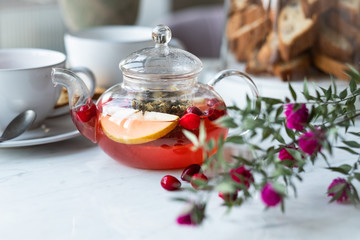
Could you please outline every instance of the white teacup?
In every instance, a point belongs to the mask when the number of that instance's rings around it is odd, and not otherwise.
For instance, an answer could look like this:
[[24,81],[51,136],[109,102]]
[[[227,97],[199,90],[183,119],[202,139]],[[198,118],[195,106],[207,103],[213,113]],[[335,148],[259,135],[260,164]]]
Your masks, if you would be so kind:
[[[59,111],[54,109],[61,91],[61,86],[54,87],[51,78],[51,74],[52,68],[65,68],[66,56],[62,53],[50,50],[42,49],[18,48],[16,49],[0,49],[0,131],[4,130],[11,120],[20,113],[28,109],[34,110],[37,115],[36,119],[32,127],[39,126],[44,119],[57,113],[58,115]],[[91,72],[84,68],[75,70],[81,72],[87,75],[90,81],[90,91],[94,91],[95,81]],[[64,106],[61,111],[69,111],[68,106]]]
[[153,47],[154,45],[152,38],[152,28],[140,26],[130,26],[121,25],[117,26],[108,26],[96,27],[73,33],[66,34],[64,38],[65,42],[65,46],[69,64],[73,67],[79,66],[83,66],[91,69],[94,73],[99,87],[108,88],[122,81],[122,74],[119,68],[119,62],[130,54],[146,47]]

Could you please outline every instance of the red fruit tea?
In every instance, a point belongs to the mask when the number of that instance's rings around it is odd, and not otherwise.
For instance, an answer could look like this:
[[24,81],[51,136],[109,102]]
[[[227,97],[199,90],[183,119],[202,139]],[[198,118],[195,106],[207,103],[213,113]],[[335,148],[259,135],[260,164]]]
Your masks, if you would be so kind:
[[[191,141],[187,139],[183,133],[184,128],[179,124],[170,132],[164,136],[149,142],[137,144],[128,144],[115,141],[109,138],[104,132],[101,126],[100,121],[103,116],[101,112],[103,106],[99,105],[97,108],[97,114],[90,117],[89,121],[84,122],[76,119],[79,109],[72,110],[72,116],[77,127],[82,134],[98,144],[109,156],[118,161],[129,166],[146,169],[172,169],[183,168],[192,164],[201,164],[203,161],[203,154],[201,149],[194,151],[192,149],[193,145]],[[206,140],[215,139],[216,141],[220,138],[226,138],[229,129],[220,127],[213,122],[209,117],[202,116],[200,121],[204,124],[206,131]],[[104,104],[118,106],[119,100],[113,100],[111,99]],[[203,112],[210,107],[203,105],[195,106]],[[93,108],[94,103],[90,100],[87,104],[89,109]],[[200,129],[191,130],[197,137]]]

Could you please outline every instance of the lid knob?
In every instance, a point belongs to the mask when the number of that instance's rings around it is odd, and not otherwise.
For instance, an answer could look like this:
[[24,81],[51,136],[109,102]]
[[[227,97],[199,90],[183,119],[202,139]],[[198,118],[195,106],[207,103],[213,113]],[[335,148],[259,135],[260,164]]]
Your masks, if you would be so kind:
[[157,44],[163,44],[168,45],[166,44],[170,41],[172,36],[171,31],[169,27],[165,25],[158,25],[153,29],[152,34],[152,38],[155,42]]

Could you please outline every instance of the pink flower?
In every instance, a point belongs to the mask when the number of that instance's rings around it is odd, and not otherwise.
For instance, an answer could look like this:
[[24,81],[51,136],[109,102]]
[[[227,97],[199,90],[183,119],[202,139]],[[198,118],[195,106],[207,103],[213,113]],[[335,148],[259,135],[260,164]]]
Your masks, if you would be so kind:
[[332,188],[340,184],[345,184],[345,186],[342,190],[341,196],[336,200],[337,202],[342,203],[340,202],[345,202],[348,200],[348,196],[346,192],[346,190],[351,190],[351,187],[344,178],[337,178],[336,180],[335,178],[329,186],[328,189],[328,196],[332,197],[336,195],[338,193],[333,191],[335,190]]
[[[297,150],[298,148],[292,146],[288,146],[280,150],[279,154],[279,158],[281,161],[288,160],[292,161],[294,162],[288,165],[291,165],[293,167],[297,167],[296,164],[296,159],[289,153],[287,149],[293,149]],[[291,166],[286,165],[289,167]]]
[[279,155],[280,160],[295,160],[295,158],[285,149],[287,148],[284,148],[280,150]]
[[201,223],[205,217],[205,206],[204,204],[194,203],[190,203],[188,206],[187,210],[181,215],[177,218],[177,223],[181,225],[193,225],[195,226]]
[[302,104],[300,108],[294,111],[294,108],[295,104],[286,104],[285,107],[286,111],[285,109],[286,121],[287,121],[286,125],[289,129],[293,129],[298,131],[302,131],[304,128],[304,126],[307,122],[309,115],[308,109],[306,108],[305,104]]
[[263,188],[261,191],[261,197],[264,203],[269,207],[273,207],[277,205],[281,202],[282,198],[282,196],[272,187],[271,183],[267,183]]
[[181,225],[197,225],[193,223],[191,218],[191,214],[189,212],[188,214],[180,215],[177,219],[177,223]]
[[240,167],[236,169],[231,169],[230,172],[231,178],[236,182],[240,184],[243,183],[248,189],[250,186],[250,182],[254,182],[254,180],[253,176],[249,170],[248,170],[243,166]]
[[322,143],[325,139],[324,133],[323,130],[319,129],[315,129],[314,131],[309,131],[301,135],[298,141],[299,146],[302,151],[311,156],[312,155],[317,152],[320,152],[322,147]]

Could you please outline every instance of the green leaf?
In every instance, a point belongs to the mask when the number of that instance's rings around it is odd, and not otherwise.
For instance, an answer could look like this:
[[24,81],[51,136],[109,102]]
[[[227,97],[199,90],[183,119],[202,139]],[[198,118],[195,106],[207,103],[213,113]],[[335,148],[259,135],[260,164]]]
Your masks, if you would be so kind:
[[314,98],[312,99],[318,101],[322,102],[321,95],[318,90],[314,91],[316,92],[316,98]]
[[337,88],[335,80],[333,76],[331,76],[331,86],[332,86],[334,90],[334,94],[337,98]]
[[227,138],[226,141],[226,142],[238,144],[244,144],[245,142],[242,136],[231,136]]
[[262,119],[256,118],[258,119],[249,118],[247,118],[243,120],[242,125],[243,129],[247,130],[248,129],[254,129],[258,127],[262,127],[264,124],[264,120]]
[[266,127],[263,129],[262,136],[262,140],[264,140],[268,138],[272,133],[272,128]]
[[352,154],[356,155],[360,154],[359,153],[355,151],[350,148],[346,147],[341,147],[343,146],[339,147],[335,147],[343,150],[344,150]]
[[329,193],[335,193],[335,195],[331,198],[330,202],[333,202],[340,198],[343,193],[344,189],[345,191],[346,183],[340,183],[338,184],[333,186],[328,192]]
[[360,201],[358,193],[355,187],[351,182],[350,185],[350,186],[354,197],[357,203],[358,202]]
[[179,197],[175,197],[173,198],[172,199],[172,200],[177,201],[184,202],[188,202],[189,200],[190,199]]
[[226,116],[222,117],[216,120],[216,123],[222,126],[222,127],[229,128],[237,128],[238,126],[235,122],[233,118],[229,116]]
[[347,132],[349,133],[356,136],[360,137],[360,132]]
[[346,74],[352,79],[358,83],[360,83],[360,75],[357,69],[356,69],[352,66],[349,64],[346,66],[351,70],[345,70]]
[[283,137],[281,136],[280,129],[279,129],[273,133],[273,139],[278,141],[283,144],[285,144],[285,141]]
[[184,135],[196,146],[199,146],[199,142],[197,136],[193,133],[187,130],[183,130]]
[[357,87],[357,85],[354,79],[352,78],[350,81],[349,85],[351,93],[354,93],[356,91]]
[[224,182],[219,183],[221,184],[216,185],[215,190],[225,193],[234,193],[236,190],[235,186],[229,182],[228,181],[224,181]]
[[360,173],[358,172],[354,172],[354,176],[359,182],[360,180]]
[[285,128],[286,132],[289,137],[294,140],[295,138],[295,133],[290,129],[286,127]]
[[360,148],[360,144],[355,141],[345,141],[344,139],[343,143],[350,147],[355,148]]
[[266,97],[261,97],[262,100],[266,103],[272,105],[279,104],[283,104],[283,101],[279,99]]
[[205,125],[203,121],[202,121],[199,127],[199,135],[198,139],[201,145],[205,145],[206,143],[206,134]]
[[340,92],[339,96],[341,100],[345,99],[347,96],[347,89],[344,89],[344,90]]
[[296,93],[290,83],[288,84],[289,88],[289,89],[291,93],[293,99],[296,103],[297,97]]
[[273,182],[275,183],[272,183],[272,186],[277,193],[283,196],[284,196],[288,195],[286,193],[286,187],[284,185],[277,182]]
[[328,91],[327,89],[325,96],[326,94],[326,101],[328,101],[332,99],[332,89],[330,85],[328,89]]
[[237,160],[239,165],[242,165],[243,164],[247,166],[252,166],[253,164],[254,163],[240,156],[233,156],[233,158]]
[[316,113],[314,105],[311,107],[311,108],[308,119],[308,122],[311,122],[313,119]]
[[286,148],[286,149],[290,154],[291,156],[295,158],[295,160],[300,162],[304,160],[302,155],[301,154],[299,150],[294,149],[290,148]]
[[215,148],[215,144],[216,144],[214,139],[212,137],[207,143],[207,149],[211,151],[212,150]]
[[339,167],[329,167],[326,169],[330,169],[332,171],[341,173],[346,175],[350,172],[352,168],[351,166],[347,164],[342,164],[344,165],[340,165]]
[[303,94],[306,99],[309,100],[310,98],[309,92],[308,89],[308,84],[307,80],[304,80],[303,90]]
[[275,118],[278,119],[278,118],[283,111],[283,106],[281,106],[277,109]]

